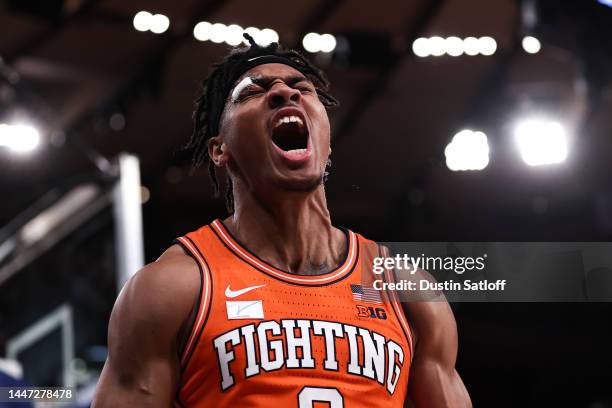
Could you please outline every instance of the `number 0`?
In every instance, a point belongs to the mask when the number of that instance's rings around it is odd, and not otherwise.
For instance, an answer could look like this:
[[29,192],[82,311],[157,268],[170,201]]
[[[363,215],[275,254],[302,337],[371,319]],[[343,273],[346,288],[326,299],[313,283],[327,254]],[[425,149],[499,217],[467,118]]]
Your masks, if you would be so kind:
[[326,402],[330,404],[330,408],[344,408],[343,398],[340,392],[335,388],[311,387],[304,387],[298,395],[298,408],[314,408],[314,402]]

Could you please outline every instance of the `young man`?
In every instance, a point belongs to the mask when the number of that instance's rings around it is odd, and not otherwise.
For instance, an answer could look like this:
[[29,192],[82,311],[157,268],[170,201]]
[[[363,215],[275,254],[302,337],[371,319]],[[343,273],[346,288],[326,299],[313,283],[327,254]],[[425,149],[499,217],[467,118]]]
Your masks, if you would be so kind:
[[324,181],[330,153],[330,126],[326,110],[338,103],[328,93],[328,84],[322,73],[296,52],[283,50],[276,43],[262,49],[249,38],[252,46],[233,51],[209,76],[195,113],[195,128],[190,145],[195,151],[195,164],[210,158],[209,168],[217,189],[216,169],[227,171],[228,199],[231,215],[178,239],[158,260],[139,271],[123,288],[113,311],[109,327],[109,354],[98,387],[93,407],[211,407],[267,407],[276,405],[288,408],[341,407],[402,407],[409,398],[416,407],[467,407],[472,403],[455,369],[457,334],[454,318],[446,302],[416,303],[403,311],[395,295],[373,291],[370,284],[373,257],[381,254],[379,246],[359,235],[333,226],[326,204]]

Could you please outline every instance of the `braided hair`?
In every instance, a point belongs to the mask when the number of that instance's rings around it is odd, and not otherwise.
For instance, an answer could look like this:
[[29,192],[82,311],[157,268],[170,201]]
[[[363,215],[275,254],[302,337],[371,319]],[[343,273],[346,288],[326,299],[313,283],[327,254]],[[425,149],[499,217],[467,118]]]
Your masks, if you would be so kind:
[[[300,53],[294,50],[286,49],[277,43],[272,43],[264,47],[259,46],[249,34],[245,32],[244,37],[248,40],[250,45],[235,48],[220,62],[213,64],[208,76],[201,84],[201,92],[195,102],[195,109],[193,115],[194,127],[190,139],[184,149],[192,151],[192,164],[195,169],[208,161],[208,171],[213,184],[216,198],[220,193],[220,187],[215,165],[208,155],[208,145],[210,138],[215,136],[219,133],[220,120],[229,94],[236,80],[249,69],[259,64],[252,61],[261,58],[283,63],[294,67],[307,77],[314,85],[321,103],[327,108],[337,107],[339,103],[329,92],[329,83],[324,74]],[[227,209],[231,213],[234,207],[232,188],[232,182],[228,174],[225,196]]]

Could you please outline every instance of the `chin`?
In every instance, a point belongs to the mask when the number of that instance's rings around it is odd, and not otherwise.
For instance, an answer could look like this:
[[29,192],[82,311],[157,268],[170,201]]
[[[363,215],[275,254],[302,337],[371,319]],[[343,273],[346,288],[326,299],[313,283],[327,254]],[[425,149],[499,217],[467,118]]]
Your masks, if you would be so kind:
[[308,177],[292,178],[288,178],[277,181],[276,185],[283,190],[287,191],[296,192],[312,192],[316,190],[319,186],[323,184],[323,174],[319,174],[312,176]]

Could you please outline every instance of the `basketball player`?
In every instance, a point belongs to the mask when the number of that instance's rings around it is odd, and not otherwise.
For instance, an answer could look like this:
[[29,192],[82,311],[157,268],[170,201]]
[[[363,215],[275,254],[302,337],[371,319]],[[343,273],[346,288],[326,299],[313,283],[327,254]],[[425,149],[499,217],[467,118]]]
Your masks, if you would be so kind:
[[326,203],[324,184],[330,153],[330,126],[326,109],[336,105],[323,74],[297,52],[285,50],[276,44],[259,48],[249,36],[251,46],[234,50],[222,63],[215,65],[197,102],[194,133],[190,145],[195,151],[196,165],[210,158],[210,171],[218,190],[216,170],[227,172],[229,215],[182,237],[155,262],[142,269],[122,288],[109,323],[109,352],[92,407],[237,407],[330,408],[401,407],[410,400],[415,407],[469,407],[470,399],[455,369],[458,330],[447,302],[416,303],[403,309],[396,296],[371,289],[372,258],[382,253],[377,244],[349,230],[333,227]]

